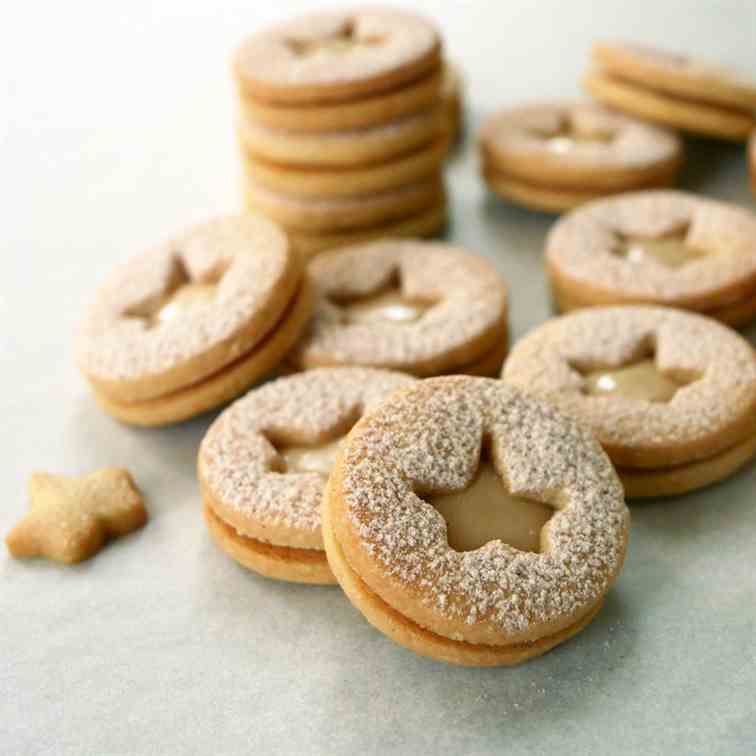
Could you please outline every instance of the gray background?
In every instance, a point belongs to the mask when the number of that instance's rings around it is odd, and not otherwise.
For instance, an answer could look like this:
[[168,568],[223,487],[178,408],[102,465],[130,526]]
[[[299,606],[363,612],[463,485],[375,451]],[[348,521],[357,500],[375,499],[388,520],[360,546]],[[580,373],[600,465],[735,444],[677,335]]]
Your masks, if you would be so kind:
[[[172,429],[147,431],[122,427],[98,412],[72,363],[71,334],[94,287],[116,263],[191,222],[240,207],[228,59],[235,44],[257,25],[311,5],[303,2],[104,2],[27,0],[6,13],[0,26],[3,286],[0,294],[2,461],[0,532],[5,533],[26,508],[25,481],[32,469],[74,474],[113,464],[129,466],[148,497],[151,520],[145,529],[112,545],[91,561],[73,569],[17,562],[0,553],[0,750],[3,754],[258,753],[546,753],[743,754],[756,751],[756,519],[754,466],[723,485],[685,498],[633,507],[634,525],[626,568],[600,616],[573,642],[520,668],[480,671],[443,666],[396,647],[370,628],[335,589],[281,585],[243,572],[211,546],[202,522],[194,474],[195,451],[211,417]],[[443,24],[450,55],[466,69],[471,126],[496,107],[524,98],[574,96],[592,38],[618,35],[700,53],[756,72],[756,10],[750,2],[418,2]],[[549,315],[540,251],[551,217],[509,208],[487,198],[478,179],[470,135],[449,171],[454,220],[450,237],[493,259],[512,285],[512,334],[517,337]],[[692,142],[685,186],[751,206],[742,147]]]

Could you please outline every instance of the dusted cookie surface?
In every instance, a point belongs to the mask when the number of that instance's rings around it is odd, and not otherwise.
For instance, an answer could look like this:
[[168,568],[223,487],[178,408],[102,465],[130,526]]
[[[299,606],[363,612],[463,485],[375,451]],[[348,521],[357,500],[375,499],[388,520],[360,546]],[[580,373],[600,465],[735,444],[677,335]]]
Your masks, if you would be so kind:
[[239,49],[234,59],[234,69],[240,88],[254,98],[279,103],[323,103],[368,96],[407,84],[436,68],[440,62],[441,44],[437,31],[428,21],[412,14],[393,10],[366,9],[347,12],[326,12],[310,13],[250,37]]
[[508,198],[538,209],[564,210],[598,196],[643,187],[668,185],[673,182],[682,162],[682,143],[676,135],[594,104],[569,102],[535,104],[505,109],[487,119],[481,130],[480,141],[483,173],[491,188]]
[[588,73],[584,87],[600,102],[641,118],[671,127],[722,139],[745,140],[756,125],[756,80],[748,79],[737,71],[686,56],[624,42],[598,42],[593,49],[593,59],[597,69]]
[[752,317],[750,304],[756,294],[756,216],[740,207],[701,198],[688,193],[671,191],[647,191],[597,201],[571,212],[558,221],[549,233],[546,244],[547,270],[558,305],[563,309],[602,304],[641,303],[661,304],[700,311],[734,324],[746,322]]
[[[497,350],[507,338],[507,299],[506,286],[494,268],[486,261],[450,245],[428,242],[383,240],[333,252],[312,261],[309,271],[319,292],[315,315],[301,341],[288,359],[294,365],[301,368],[329,365],[360,365],[398,369],[420,376],[461,371]],[[381,300],[387,295],[396,298],[392,304]]]
[[[618,480],[610,462],[590,433],[542,401],[528,397],[499,381],[459,376],[426,380],[393,396],[354,427],[330,477],[324,504],[324,534],[329,560],[349,598],[384,634],[420,653],[460,664],[513,664],[542,653],[579,630],[593,615],[622,567],[627,542],[629,519]],[[446,521],[432,503],[434,497],[467,490],[475,480],[483,456],[488,457],[507,495],[533,500],[554,511],[541,529],[538,552],[524,551],[494,537],[476,550],[458,551],[449,546]]]
[[752,346],[734,331],[708,318],[667,308],[639,306],[593,308],[554,319],[535,329],[514,347],[501,376],[508,383],[535,393],[592,428],[629,487],[628,495],[669,495],[697,488],[730,475],[750,458],[756,448],[756,355]]
[[[179,392],[190,390],[204,395],[194,412],[185,401],[183,410],[174,416],[168,411],[165,421],[177,420],[215,406],[208,398],[217,392],[218,402],[228,400],[228,391],[209,390],[206,382],[216,379],[224,369],[236,369],[241,359],[250,360],[262,347],[269,358],[269,345],[274,336],[279,360],[300,332],[307,313],[297,329],[285,328],[289,317],[300,314],[302,302],[309,308],[309,298],[302,290],[302,266],[282,231],[268,221],[251,216],[225,217],[193,228],[185,234],[127,262],[118,268],[100,289],[77,335],[76,350],[78,364],[105,406],[127,405],[149,414],[149,402],[170,398],[171,402]],[[244,389],[261,374],[250,367],[243,385],[233,384],[236,392]],[[270,359],[260,359],[265,371],[271,369]]]
[[[208,525],[222,548],[251,569],[273,577],[304,582],[333,582],[323,552],[320,518],[321,493],[342,440],[362,414],[377,405],[387,395],[414,382],[410,376],[387,371],[357,368],[326,368],[279,379],[253,391],[224,411],[209,429],[201,445],[198,458],[198,474],[205,504],[209,511]],[[313,572],[313,563],[320,561],[320,570]]]
[[147,520],[147,515],[140,492],[128,471],[117,468],[107,468],[80,478],[74,478],[43,473],[34,473],[29,480],[29,511],[7,536],[6,543],[11,554],[16,557],[42,557],[65,564],[73,564],[89,558],[98,552],[108,539],[124,535],[144,525]]

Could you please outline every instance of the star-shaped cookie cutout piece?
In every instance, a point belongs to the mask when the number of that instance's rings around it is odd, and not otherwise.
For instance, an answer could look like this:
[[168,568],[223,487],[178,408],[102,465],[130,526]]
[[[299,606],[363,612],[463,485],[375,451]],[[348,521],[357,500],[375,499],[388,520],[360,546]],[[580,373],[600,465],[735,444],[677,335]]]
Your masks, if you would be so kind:
[[106,468],[80,478],[61,476],[44,473],[35,473],[30,477],[28,489],[30,504],[28,512],[6,537],[6,544],[13,557],[43,557],[65,564],[73,564],[91,557],[101,549],[108,539],[126,534],[144,525],[147,519],[142,497],[130,473],[121,468]]

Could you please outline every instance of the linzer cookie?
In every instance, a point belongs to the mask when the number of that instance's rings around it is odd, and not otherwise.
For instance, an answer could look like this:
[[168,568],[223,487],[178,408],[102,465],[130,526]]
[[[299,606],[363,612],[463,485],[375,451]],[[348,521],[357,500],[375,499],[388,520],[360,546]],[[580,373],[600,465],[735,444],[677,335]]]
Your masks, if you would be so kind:
[[194,228],[122,265],[102,286],[77,335],[77,361],[104,410],[122,421],[139,425],[162,425],[186,419],[233,399],[277,366],[301,333],[312,311],[312,292],[299,261],[282,232],[268,221],[248,216],[222,218]]
[[485,122],[480,135],[482,172],[491,190],[508,200],[533,209],[560,212],[601,196],[641,188],[668,186],[674,182],[682,162],[682,144],[678,136],[659,128],[593,104],[581,103],[546,103],[515,107],[500,111]]
[[742,208],[676,191],[648,191],[593,202],[562,217],[549,233],[546,244],[546,264],[556,304],[563,311],[595,305],[638,303],[658,304],[694,310],[732,325],[742,325],[756,318],[756,216]]
[[303,337],[286,360],[298,369],[326,366],[364,366],[396,369],[422,377],[450,373],[494,375],[504,358],[507,347],[507,293],[505,283],[490,263],[457,247],[433,242],[382,240],[334,251],[315,259],[308,268],[316,291],[317,301],[314,315]]
[[224,411],[210,428],[201,445],[198,460],[198,473],[204,501],[206,521],[213,539],[222,550],[245,567],[269,577],[297,582],[326,584],[336,582],[328,566],[321,533],[320,511],[323,488],[344,438],[356,421],[391,393],[414,382],[411,377],[387,371],[353,368],[328,368],[279,379],[253,391]]
[[424,19],[412,14],[389,9],[366,9],[347,12],[322,12],[310,13],[253,35],[239,48],[234,61],[234,72],[240,89],[253,99],[267,102],[313,104],[348,101],[398,89],[438,70],[441,59],[441,41],[435,28]]
[[441,170],[450,140],[448,97],[454,89],[442,67],[440,36],[432,24],[416,16],[387,8],[311,14],[250,38],[238,51],[234,67],[241,103],[239,129],[243,155],[246,203],[251,210],[261,212],[282,225],[297,251],[305,258],[325,249],[388,235],[399,236],[430,235],[444,226],[446,207]]
[[611,463],[589,431],[538,399],[531,398],[497,380],[457,376],[425,380],[394,395],[360,420],[349,435],[331,473],[323,500],[322,529],[329,565],[349,599],[371,624],[397,643],[423,655],[454,664],[484,666],[515,664],[542,654],[577,633],[593,619],[621,569],[627,546],[629,519],[620,484]]
[[646,306],[598,307],[556,318],[535,329],[515,346],[503,369],[503,380],[544,398],[593,429],[617,469],[628,497],[668,496],[685,493],[729,477],[756,455],[756,351],[739,334],[709,318],[668,308]]
[[739,72],[695,58],[654,49],[635,44],[618,42],[598,42],[593,47],[594,68],[586,77],[585,86],[593,97],[605,104],[640,118],[705,136],[734,140],[745,140],[756,125],[756,80],[747,78]]

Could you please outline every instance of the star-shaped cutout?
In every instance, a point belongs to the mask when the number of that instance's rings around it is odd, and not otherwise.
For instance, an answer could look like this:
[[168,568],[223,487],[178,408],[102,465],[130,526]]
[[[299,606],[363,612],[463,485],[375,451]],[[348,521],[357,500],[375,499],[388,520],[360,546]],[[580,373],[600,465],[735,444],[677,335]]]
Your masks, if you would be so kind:
[[65,564],[71,564],[87,559],[99,551],[108,539],[126,534],[142,526],[148,518],[140,492],[128,471],[117,468],[106,468],[80,478],[34,473],[29,480],[29,511],[5,538],[8,549],[14,557],[43,557]]

